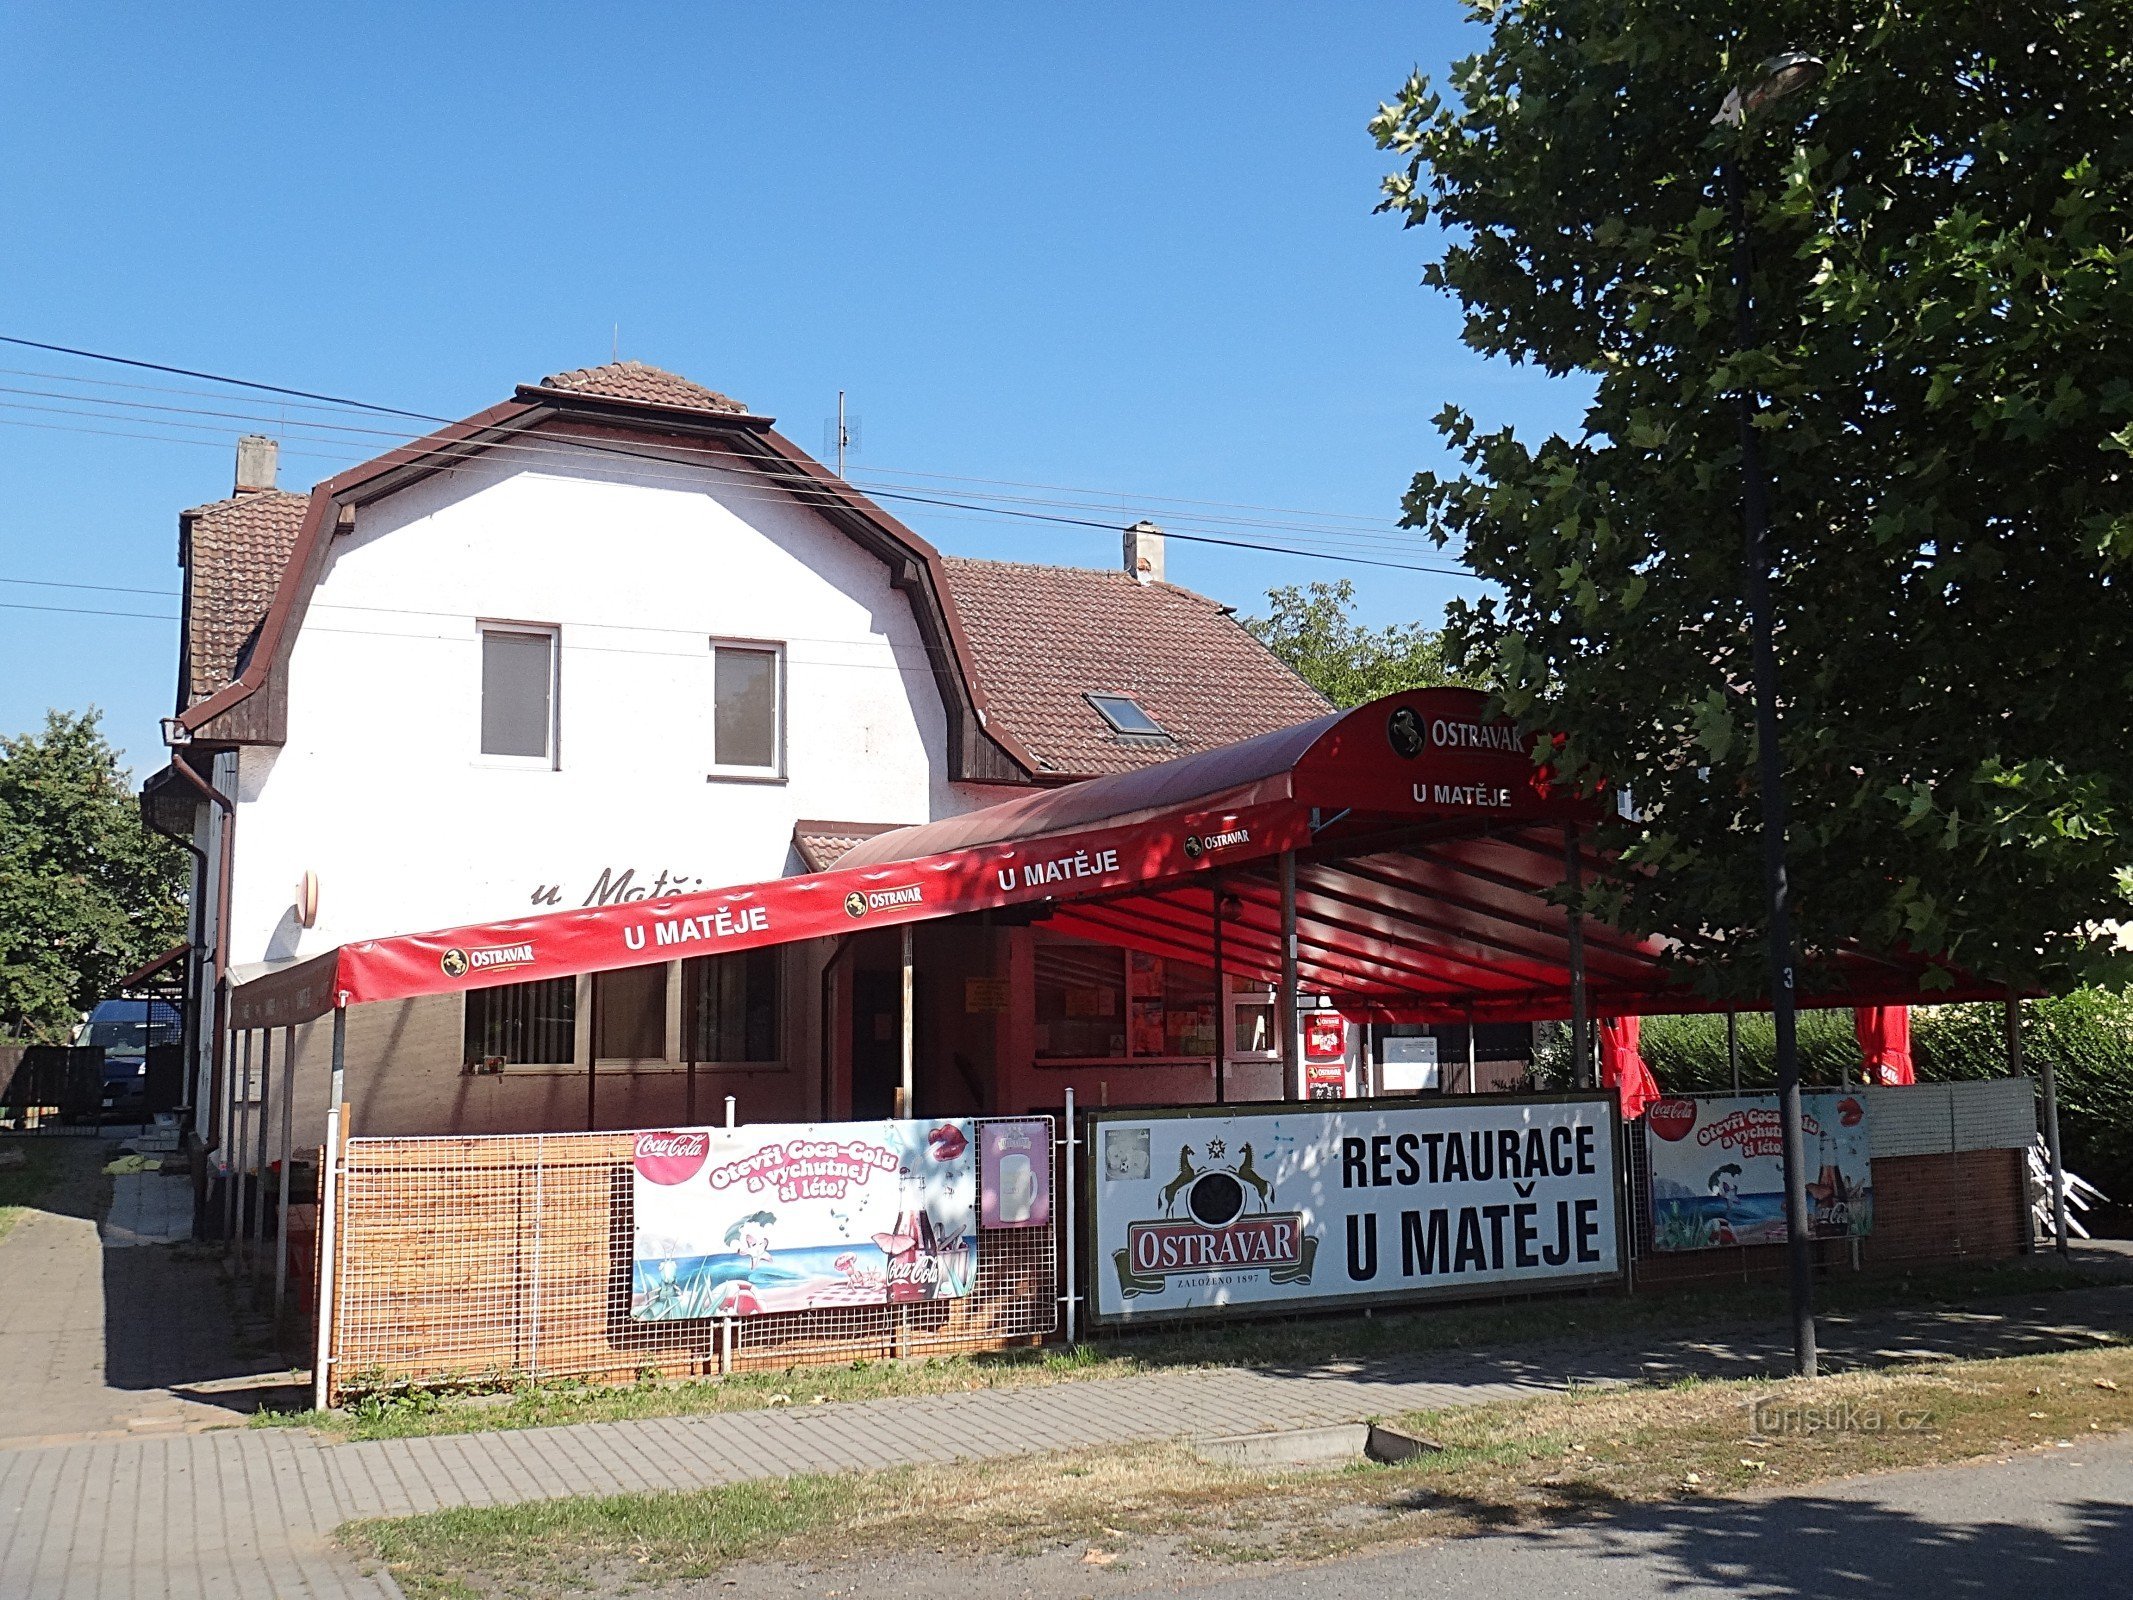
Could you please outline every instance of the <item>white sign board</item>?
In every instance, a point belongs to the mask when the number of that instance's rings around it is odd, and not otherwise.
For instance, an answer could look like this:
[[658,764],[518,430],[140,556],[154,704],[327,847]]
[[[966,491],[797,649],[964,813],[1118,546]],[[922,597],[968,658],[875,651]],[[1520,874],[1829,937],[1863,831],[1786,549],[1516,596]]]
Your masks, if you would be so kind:
[[971,1121],[944,1119],[702,1128],[643,1132],[636,1137],[633,1179],[634,1242],[631,1317],[641,1320],[667,1320],[956,1298],[970,1292],[977,1270],[977,1154]]
[[1438,1041],[1434,1035],[1386,1037],[1381,1042],[1380,1093],[1416,1093],[1436,1090],[1440,1087]]
[[1091,1210],[1093,1310],[1098,1321],[1118,1322],[1256,1308],[1290,1310],[1400,1298],[1561,1288],[1612,1279],[1620,1273],[1616,1125],[1612,1095],[1561,1098],[1474,1097],[1418,1106],[1375,1101],[1325,1111],[1290,1105],[1169,1113],[1109,1109],[1092,1115]]

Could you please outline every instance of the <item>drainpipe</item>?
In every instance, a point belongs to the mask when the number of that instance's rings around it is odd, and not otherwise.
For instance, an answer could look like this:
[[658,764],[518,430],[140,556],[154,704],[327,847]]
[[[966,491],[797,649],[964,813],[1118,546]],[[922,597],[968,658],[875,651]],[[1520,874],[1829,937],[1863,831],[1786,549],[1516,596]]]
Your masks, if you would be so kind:
[[[214,958],[216,1013],[208,1109],[211,1122],[201,1145],[208,1153],[217,1148],[223,1133],[219,1111],[219,1086],[226,1073],[225,1027],[227,1019],[227,988],[223,981],[229,970],[229,914],[231,895],[235,802],[194,770],[180,755],[180,746],[190,741],[189,731],[180,737],[175,731],[183,726],[175,717],[164,722],[166,744],[173,751],[170,768],[221,811],[220,843],[215,905],[216,936]],[[196,1132],[198,1112],[195,1106]]]

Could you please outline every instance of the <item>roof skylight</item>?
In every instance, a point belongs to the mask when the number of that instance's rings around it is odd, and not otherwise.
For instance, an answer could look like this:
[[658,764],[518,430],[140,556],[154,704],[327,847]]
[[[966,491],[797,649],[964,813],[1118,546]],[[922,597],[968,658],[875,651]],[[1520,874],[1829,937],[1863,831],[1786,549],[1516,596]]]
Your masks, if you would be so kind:
[[1088,693],[1085,698],[1114,731],[1130,736],[1168,738],[1167,732],[1135,699],[1128,695]]

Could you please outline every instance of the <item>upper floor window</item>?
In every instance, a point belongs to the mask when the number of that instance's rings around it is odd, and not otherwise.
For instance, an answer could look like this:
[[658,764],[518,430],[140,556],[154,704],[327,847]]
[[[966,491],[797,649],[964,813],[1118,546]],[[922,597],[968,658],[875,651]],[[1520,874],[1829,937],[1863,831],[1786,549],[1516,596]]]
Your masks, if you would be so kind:
[[553,764],[555,753],[555,692],[557,639],[554,630],[520,626],[483,626],[482,633],[481,754]]
[[783,775],[784,647],[775,644],[714,642],[714,776],[779,777]]

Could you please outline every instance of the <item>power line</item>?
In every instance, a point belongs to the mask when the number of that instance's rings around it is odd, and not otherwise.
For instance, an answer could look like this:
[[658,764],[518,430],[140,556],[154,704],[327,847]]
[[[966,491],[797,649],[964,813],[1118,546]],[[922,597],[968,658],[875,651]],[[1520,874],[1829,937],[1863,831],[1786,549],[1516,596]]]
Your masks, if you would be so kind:
[[0,583],[26,586],[155,596],[159,597],[180,598],[180,591],[169,589],[157,589],[1,576]]
[[0,343],[29,348],[142,370],[155,371],[308,400],[322,401],[349,408],[437,423],[447,423],[452,420],[409,410],[191,369],[0,334]]
[[[1396,561],[1327,549],[1312,549],[1170,529],[1165,536],[1176,541],[1480,582],[1474,574],[1462,568]],[[868,497],[970,513],[1117,533],[1118,525],[1111,521],[1006,508],[896,491],[870,490]],[[696,467],[695,471],[718,470],[761,478],[768,490],[728,485],[728,493],[763,500],[780,500],[820,509],[844,504],[829,487],[802,476],[786,478],[739,467]],[[225,449],[227,440],[39,422],[0,417],[0,425]],[[553,456],[571,448],[621,455],[640,462],[660,463],[665,457],[574,441],[532,446],[500,441],[485,447],[488,451]],[[646,474],[652,480],[700,487],[700,480],[689,476]],[[187,423],[154,424],[144,420],[141,424],[183,428]]]
[[66,607],[28,603],[0,601],[0,609],[88,616],[131,618],[162,621],[174,624],[182,620],[174,614],[134,612],[100,609]]
[[[219,374],[0,334],[0,342],[145,370],[156,371],[357,410],[439,423],[451,421],[431,414]],[[533,449],[568,448],[623,456],[634,460],[671,463],[672,454],[721,454],[720,470],[747,473],[771,485],[775,492],[817,508],[839,503],[833,488],[797,472],[766,472],[755,466],[735,465],[730,453],[677,445],[655,455],[585,440],[546,440]],[[949,498],[884,487],[864,489],[876,498],[988,516],[1011,517],[1115,533],[1116,522],[1025,508],[1057,503],[1001,496],[990,498],[1019,502],[1020,506]],[[1377,554],[1338,553],[1327,549],[1302,549],[1260,541],[1178,529],[1165,531],[1180,541],[1444,576],[1472,578],[1462,569],[1388,560]],[[49,396],[97,405],[229,418],[245,415],[198,408],[154,406],[144,402],[111,400],[95,396]],[[1326,529],[1353,551],[1405,543],[1388,534]],[[0,402],[9,408],[109,420],[103,412],[81,412],[62,407],[23,406],[18,402]],[[383,434],[383,430],[361,429],[350,424],[314,419],[305,425],[341,433]],[[138,425],[202,431],[196,424],[134,417]],[[485,450],[528,449],[524,441],[490,441]],[[115,432],[108,430],[46,426],[52,431]],[[147,439],[173,437],[167,434],[116,434]],[[1269,531],[1304,531],[1296,528],[1269,525]],[[1068,489],[1061,492],[1093,496],[1099,492]],[[911,474],[955,481],[948,475]],[[1073,504],[1072,511],[1096,509]],[[177,442],[204,443],[211,441],[188,439]]]
[[[82,405],[275,425],[284,437],[323,443],[343,443],[329,435],[342,433],[405,442],[399,430],[370,429],[333,421],[303,419],[292,429],[287,418],[263,418],[251,413],[62,394],[0,384],[0,394],[79,403],[43,406],[0,398],[0,409],[102,420],[124,420],[151,427],[204,431],[195,424],[158,417],[112,417],[102,410],[83,410]],[[1081,503],[1020,496],[980,495],[979,499],[1001,502],[995,505],[927,498],[911,490],[854,479],[845,481],[877,497],[933,505],[948,505],[997,516],[1015,515],[1014,507],[1052,508],[1074,512],[1098,509]],[[1191,524],[1225,521],[1271,532],[1316,533],[1351,547],[1404,550],[1411,541],[1392,533],[1358,529],[1323,528],[1249,518],[1216,519],[1187,514]],[[612,449],[589,441],[508,439],[492,441],[484,448],[495,453],[541,454],[566,449]],[[834,504],[834,491],[809,479],[754,473],[776,485],[778,494],[802,498],[813,492],[817,504]],[[700,456],[714,461],[720,470],[739,471],[730,451],[677,443],[662,447],[660,457],[636,455],[636,459],[665,460],[668,455]],[[1116,520],[1098,519],[1080,524],[1116,531]],[[987,480],[955,480],[951,475],[911,473],[913,477],[936,477],[946,482]],[[1168,530],[1183,538],[1193,531],[1189,525]],[[1094,497],[1096,491],[1064,491]],[[328,431],[326,438],[304,429]],[[218,429],[213,442],[224,443]]]

